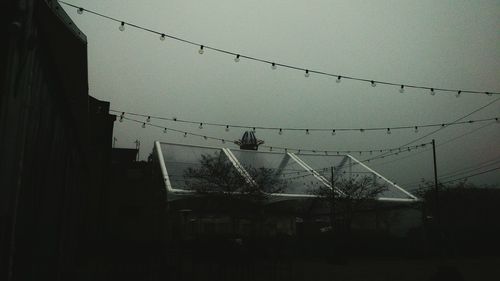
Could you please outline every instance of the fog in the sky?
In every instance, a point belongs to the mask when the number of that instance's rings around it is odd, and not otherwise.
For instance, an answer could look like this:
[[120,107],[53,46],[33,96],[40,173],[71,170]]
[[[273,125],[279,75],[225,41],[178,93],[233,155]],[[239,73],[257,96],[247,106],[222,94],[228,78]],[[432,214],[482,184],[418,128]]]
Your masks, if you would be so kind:
[[[192,1],[68,0],[68,2],[165,33],[234,52],[300,67],[376,80],[443,88],[500,92],[500,1],[425,0],[421,1],[268,1]],[[159,36],[126,26],[125,32],[119,32],[117,23],[86,13],[78,15],[75,9],[62,5],[80,28],[88,37],[89,93],[99,99],[111,101],[112,109],[206,122],[282,127],[364,128],[451,122],[500,97],[465,93],[458,99],[454,93],[437,92],[433,97],[425,90],[406,89],[405,93],[399,93],[398,88],[346,80],[336,84],[335,78],[315,75],[305,78],[303,72],[279,68],[273,71],[269,65],[243,59],[235,64],[234,57],[208,50],[201,56],[197,47],[169,39],[160,42]],[[487,123],[448,127],[418,143],[437,139],[438,174],[443,174],[491,160],[500,159],[500,124],[493,124],[472,132]],[[412,130],[398,130],[389,135],[384,132],[340,132],[336,134],[313,132],[309,135],[299,132],[256,131],[257,136],[272,146],[312,148],[320,150],[368,150],[401,146],[434,129],[420,129],[417,134]],[[420,153],[403,153],[397,156],[370,162],[371,167],[404,187],[412,187],[422,178],[433,179],[432,150]],[[151,151],[154,140],[221,147],[221,142],[207,140],[152,128],[141,128],[140,124],[125,121],[115,123],[116,147],[135,147],[134,140],[141,141],[140,157],[144,160]],[[201,131],[197,125],[190,126],[163,121],[152,120],[160,125],[232,140],[239,138],[244,130],[205,126]],[[478,119],[500,116],[499,101],[465,119]],[[500,180],[499,170],[469,179],[476,184],[498,184]],[[471,174],[500,166],[498,162]],[[361,160],[369,156],[353,154]]]

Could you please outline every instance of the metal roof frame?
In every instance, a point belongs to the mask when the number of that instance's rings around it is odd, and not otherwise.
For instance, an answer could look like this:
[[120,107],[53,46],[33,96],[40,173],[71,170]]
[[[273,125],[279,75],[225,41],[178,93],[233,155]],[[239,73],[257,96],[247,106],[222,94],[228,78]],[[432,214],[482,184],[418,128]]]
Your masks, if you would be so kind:
[[[162,143],[168,145],[188,147],[203,148],[219,149],[226,155],[233,166],[247,182],[255,184],[255,181],[233,153],[231,149],[227,148],[204,146],[170,143],[155,141],[154,146],[154,153],[157,157],[162,174],[166,190],[168,193],[180,195],[186,195],[196,193],[192,190],[179,189],[173,188],[169,176],[165,162],[161,145]],[[364,164],[349,154],[343,154],[344,158],[339,166],[342,167],[347,161],[353,162],[357,165],[359,165],[401,192],[408,196],[408,198],[399,198],[381,197],[375,199],[379,201],[400,202],[405,202],[409,203],[418,201],[419,199],[399,186],[395,183],[390,181],[374,170]],[[299,155],[287,151],[286,155],[307,172],[314,176],[322,185],[332,188],[330,182],[323,176],[304,161]],[[316,198],[320,196],[311,194],[277,193],[272,193],[268,196],[276,197],[284,199],[289,198]],[[277,152],[264,152],[264,153],[279,154],[284,154]],[[338,194],[342,194],[342,190],[336,189]],[[299,154],[302,155],[312,155],[317,156],[316,154]],[[257,151],[254,153],[263,153]]]

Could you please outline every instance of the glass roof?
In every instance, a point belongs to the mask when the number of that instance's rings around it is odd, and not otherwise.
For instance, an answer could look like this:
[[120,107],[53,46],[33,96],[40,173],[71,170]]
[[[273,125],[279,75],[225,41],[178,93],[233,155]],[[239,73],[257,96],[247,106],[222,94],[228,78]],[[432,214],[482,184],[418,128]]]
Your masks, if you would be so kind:
[[373,177],[374,181],[384,184],[389,188],[378,196],[380,200],[413,200],[417,198],[390,181],[350,155],[335,155],[301,154],[273,152],[267,152],[248,150],[197,146],[155,142],[155,154],[161,166],[168,192],[187,192],[190,188],[188,183],[194,179],[190,178],[189,169],[194,170],[202,168],[201,162],[204,156],[219,157],[221,161],[232,163],[226,167],[234,170],[243,177],[254,181],[248,171],[264,168],[270,171],[282,181],[286,183],[284,192],[275,196],[286,196],[299,197],[312,196],[315,189],[321,186],[326,186],[330,187],[331,167],[334,167],[334,178],[338,176],[357,178],[365,176]]

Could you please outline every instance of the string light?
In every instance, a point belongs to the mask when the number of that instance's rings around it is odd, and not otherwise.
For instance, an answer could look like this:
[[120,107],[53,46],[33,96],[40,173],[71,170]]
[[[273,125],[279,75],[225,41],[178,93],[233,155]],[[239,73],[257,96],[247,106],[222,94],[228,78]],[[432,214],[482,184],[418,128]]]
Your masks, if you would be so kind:
[[389,128],[387,128],[387,134],[391,134],[391,129]]
[[82,14],[83,14],[84,9],[80,7],[80,8],[77,9],[77,13],[81,15]]
[[287,128],[271,127],[261,126],[239,125],[229,124],[227,123],[223,124],[206,122],[183,120],[178,119],[175,117],[172,118],[155,116],[148,114],[142,114],[120,111],[111,109],[110,112],[115,112],[120,114],[120,119],[124,118],[125,114],[144,117],[149,124],[151,119],[156,119],[168,121],[172,121],[190,124],[198,124],[198,129],[203,129],[203,125],[217,126],[221,126],[227,131],[229,131],[230,127],[237,128],[250,129],[254,131],[258,129],[265,130],[278,130],[278,132],[281,136],[285,131],[303,131],[307,135],[311,133],[311,131],[318,131],[323,132],[330,131],[332,135],[336,135],[337,131],[346,131],[352,132],[356,131],[360,132],[373,131],[379,131],[383,130],[390,134],[388,131],[396,130],[409,129],[413,130],[417,133],[420,128],[442,127],[483,122],[496,121],[498,117],[494,117],[482,119],[462,121],[458,121],[447,123],[426,124],[406,126],[383,127],[361,128],[343,128],[339,129],[319,128],[297,128],[291,127]]
[[164,128],[163,133],[167,133],[167,128]]
[[166,35],[162,33],[160,37],[160,40],[163,41],[165,40],[166,36]]
[[187,136],[187,132],[184,132],[184,133],[183,137],[186,138]]
[[430,93],[433,97],[435,94],[434,88],[430,88]]
[[373,80],[371,80],[371,85],[372,87],[376,87],[376,82]]
[[274,70],[276,70],[277,67],[275,63],[274,62],[271,64],[271,68]]
[[308,68],[307,70],[306,68],[304,76],[307,77],[309,77],[310,76]]
[[199,54],[203,54],[204,52],[204,45],[200,45],[200,48],[198,52]]
[[240,56],[241,55],[237,54],[234,60],[235,62],[239,62],[240,60]]
[[402,93],[404,93],[405,89],[404,90],[404,85],[401,85],[399,92]]
[[[59,3],[78,9],[77,12],[85,10],[87,12],[96,16],[120,23],[119,31],[124,31],[125,27],[125,22],[101,13],[83,8],[60,0]],[[313,72],[326,76],[332,76],[337,77],[338,82],[340,82],[340,77],[361,82],[368,81],[375,81],[360,77],[348,76],[343,76],[316,70]],[[199,52],[201,54],[203,53],[204,45],[178,37],[165,34],[165,35],[172,39],[188,44],[198,46],[200,47]],[[218,48],[210,47],[206,47],[217,52],[229,55],[236,55],[235,61],[239,60],[240,55],[234,52]],[[144,32],[154,33],[160,35],[163,33],[135,24],[128,24]],[[461,91],[466,93],[481,94],[488,93],[486,94],[496,95],[500,94],[499,92],[491,92],[467,90],[468,91]],[[245,58],[263,63],[271,63],[264,59],[250,56],[245,56]],[[399,87],[403,84],[399,83],[377,81],[378,84],[382,84],[390,86],[397,86]],[[305,68],[281,63],[279,65],[286,68],[298,70]],[[427,86],[411,85],[406,84],[403,86],[408,87],[422,89],[431,89]],[[433,88],[434,90],[438,90],[442,92],[456,92],[457,90],[441,88]],[[307,69],[305,74],[308,78],[310,70]]]
[[460,97],[462,91],[459,90],[456,95],[457,98]]
[[337,75],[336,83],[340,83],[342,78],[343,77],[339,75],[338,77]]
[[146,127],[146,123],[143,123],[141,127],[144,128]]
[[225,144],[225,140],[223,139],[221,140],[222,144]]

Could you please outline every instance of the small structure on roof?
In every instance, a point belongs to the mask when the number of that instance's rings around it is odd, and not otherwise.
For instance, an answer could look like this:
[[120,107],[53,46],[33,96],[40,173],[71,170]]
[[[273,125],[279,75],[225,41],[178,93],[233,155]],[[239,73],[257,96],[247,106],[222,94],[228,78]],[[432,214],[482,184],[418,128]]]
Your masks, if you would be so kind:
[[246,131],[240,140],[236,140],[234,143],[240,146],[240,149],[245,150],[258,150],[259,145],[264,144],[264,141],[256,138],[254,131]]

